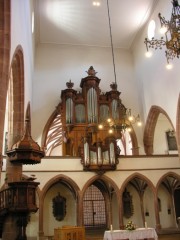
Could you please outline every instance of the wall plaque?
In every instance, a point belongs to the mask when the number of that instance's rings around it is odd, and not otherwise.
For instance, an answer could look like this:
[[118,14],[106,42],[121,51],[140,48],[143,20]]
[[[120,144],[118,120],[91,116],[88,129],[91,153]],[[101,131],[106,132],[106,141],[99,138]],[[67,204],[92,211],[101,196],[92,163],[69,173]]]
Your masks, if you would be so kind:
[[64,218],[66,214],[66,198],[65,198],[58,193],[59,194],[52,199],[53,205],[53,214],[57,221],[62,221]]

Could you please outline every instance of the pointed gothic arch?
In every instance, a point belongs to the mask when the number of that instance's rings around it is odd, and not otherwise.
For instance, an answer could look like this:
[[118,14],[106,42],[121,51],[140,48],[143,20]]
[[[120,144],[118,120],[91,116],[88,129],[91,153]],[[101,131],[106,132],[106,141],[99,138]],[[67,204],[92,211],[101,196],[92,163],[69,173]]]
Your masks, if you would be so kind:
[[168,177],[171,177],[178,180],[179,182],[180,180],[180,175],[177,174],[177,173],[170,171],[166,173],[162,176],[161,177],[158,181],[158,183],[156,185],[156,189],[158,189],[160,185],[163,181],[164,180]]
[[7,91],[8,87],[9,73],[10,50],[11,42],[11,24],[10,26],[11,13],[10,8],[11,10],[11,1],[9,0],[3,0],[1,1],[0,2],[0,17],[1,15],[0,22],[0,40],[1,44],[0,45],[0,57],[1,61],[0,62],[0,97],[1,101],[0,108],[1,115],[0,120],[0,161],[2,161],[2,157],[3,137],[3,133],[5,117],[6,101]]
[[[121,224],[122,227],[124,225],[124,221],[123,217],[124,209],[125,206],[123,202],[123,196],[126,191],[126,189],[129,183],[133,188],[134,188],[139,196],[139,210],[141,214],[141,219],[138,220],[142,222],[138,224],[144,224],[145,222],[146,213],[148,216],[149,212],[149,209],[145,209],[144,204],[144,195],[147,188],[148,186],[150,191],[151,191],[154,198],[154,204],[156,201],[156,191],[155,187],[151,181],[145,176],[137,172],[135,172],[135,173],[129,176],[123,183],[120,190],[120,197],[122,201],[121,204],[122,206],[120,210]],[[128,206],[128,208],[132,207],[132,213],[130,214],[134,214],[134,210],[133,206],[132,206]],[[128,192],[130,196],[131,196],[131,193]],[[132,205],[133,205],[133,203],[132,201]],[[154,213],[155,215],[157,214],[155,213]],[[133,198],[132,200],[133,201]],[[137,206],[136,207],[137,209]]]
[[17,142],[22,135],[24,127],[24,61],[23,50],[22,48],[19,44],[16,48],[12,59],[10,71],[10,76],[8,94],[8,117],[9,147],[15,142]]
[[179,205],[180,197],[180,175],[177,174],[177,173],[170,171],[169,171],[160,178],[158,182],[156,187],[158,195],[159,202],[161,207],[161,211],[163,212],[163,216],[161,216],[162,228],[164,225],[164,218],[171,218],[171,226],[177,227],[178,221],[178,219],[180,215],[180,209]]
[[166,116],[170,123],[173,128],[173,125],[168,115],[161,107],[157,106],[153,105],[150,110],[147,118],[145,127],[143,140],[144,144],[144,148],[146,155],[152,155],[153,153],[153,144],[155,129],[157,121],[158,118],[160,113],[164,114]]
[[135,173],[129,176],[123,183],[120,189],[120,191],[121,195],[124,191],[128,183],[132,181],[133,179],[138,178],[147,183],[147,184],[152,191],[154,195],[155,193],[155,187],[153,183],[144,175],[141,174],[137,172],[135,172]]
[[92,184],[97,181],[101,181],[107,186],[107,190],[110,186],[114,189],[114,191],[118,197],[119,192],[119,188],[118,187],[114,181],[108,177],[104,175],[100,176],[101,175],[96,175],[98,176],[95,176],[89,179],[83,187],[82,190],[82,196],[83,196],[87,188]]
[[[79,213],[79,201],[80,197],[79,194],[80,190],[77,184],[70,178],[62,174],[58,174],[60,175],[57,175],[48,181],[43,188],[40,195],[39,206],[39,231],[44,234],[44,223],[43,219],[44,215],[44,201],[47,194],[50,188],[54,186],[57,183],[61,183],[65,185],[72,193],[77,203],[77,207],[76,212],[77,210],[77,216]],[[79,225],[79,221],[80,217],[78,215],[77,220],[77,225]]]
[[[8,118],[6,119],[7,123],[7,129],[6,129],[8,133],[7,141],[8,149],[10,149],[13,144],[18,141],[19,141],[22,136],[24,128],[24,61],[23,50],[22,48],[19,44],[16,48],[12,58],[10,70],[9,83],[7,98],[8,99],[7,104],[8,114]],[[16,171],[14,171],[14,167],[10,161],[7,161],[6,168],[6,173],[8,177],[8,181],[9,181],[13,179],[14,181],[20,177],[22,172],[22,164],[19,165],[16,169]]]
[[[118,220],[119,218],[117,209],[119,208],[119,189],[115,182],[113,180],[106,176],[102,175],[103,176],[95,176],[88,180],[84,186],[83,185],[82,194],[82,201],[83,209],[82,212],[87,212],[84,208],[85,207],[84,202],[86,202],[87,198],[86,194],[93,185],[94,187],[92,189],[94,195],[95,201],[97,201],[101,202],[102,207],[101,212],[99,211],[97,212],[97,216],[102,220],[104,215],[104,221],[106,221],[104,227],[110,229],[110,224],[111,226],[113,222],[115,223],[116,221],[116,227],[119,227],[119,223]],[[88,205],[87,203],[87,208],[89,212],[89,221],[92,222],[96,223],[96,221],[94,221],[93,214],[94,210],[96,213],[96,204],[92,203],[92,204]],[[92,228],[96,229],[97,228],[101,228],[104,226],[100,224],[92,224]],[[96,195],[97,191],[96,189],[100,190],[98,195],[97,193]],[[83,224],[85,223],[83,219]],[[103,196],[103,200],[102,198],[101,196]],[[93,199],[91,199],[92,201],[93,202]]]

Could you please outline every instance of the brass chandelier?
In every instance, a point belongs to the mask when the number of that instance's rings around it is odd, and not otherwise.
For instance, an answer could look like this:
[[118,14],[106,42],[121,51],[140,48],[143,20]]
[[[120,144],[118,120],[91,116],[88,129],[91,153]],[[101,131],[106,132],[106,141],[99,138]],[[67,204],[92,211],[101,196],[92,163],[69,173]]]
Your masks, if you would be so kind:
[[172,4],[173,6],[172,11],[171,18],[169,21],[165,19],[165,18],[161,16],[161,13],[158,14],[158,16],[160,20],[161,28],[161,33],[162,31],[165,35],[165,39],[164,37],[161,37],[161,39],[154,39],[154,37],[150,40],[147,38],[146,37],[144,42],[146,45],[147,51],[151,48],[156,50],[157,49],[162,49],[163,46],[166,46],[167,51],[166,49],[165,53],[167,61],[168,65],[169,64],[169,60],[173,60],[175,57],[179,58],[180,56],[180,7],[178,1],[179,0],[172,0]]
[[[99,130],[100,129],[108,128],[108,133],[113,134],[121,133],[126,131],[130,132],[132,131],[132,127],[131,126],[136,123],[139,128],[142,124],[140,117],[140,115],[135,116],[131,114],[131,109],[129,109],[123,108],[122,110],[123,113],[120,119],[118,118],[108,118],[100,123],[98,126]],[[124,105],[123,106],[124,108]]]

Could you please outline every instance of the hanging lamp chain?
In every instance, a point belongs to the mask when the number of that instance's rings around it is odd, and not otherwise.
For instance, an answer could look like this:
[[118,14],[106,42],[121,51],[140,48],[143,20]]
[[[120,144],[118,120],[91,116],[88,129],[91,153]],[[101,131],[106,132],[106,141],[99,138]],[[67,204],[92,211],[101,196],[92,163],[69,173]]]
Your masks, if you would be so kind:
[[108,13],[109,27],[110,34],[111,46],[112,53],[113,65],[114,73],[115,83],[117,87],[116,72],[115,61],[114,57],[114,53],[113,42],[112,37],[111,22],[110,16],[109,5],[109,1],[107,0],[107,7]]

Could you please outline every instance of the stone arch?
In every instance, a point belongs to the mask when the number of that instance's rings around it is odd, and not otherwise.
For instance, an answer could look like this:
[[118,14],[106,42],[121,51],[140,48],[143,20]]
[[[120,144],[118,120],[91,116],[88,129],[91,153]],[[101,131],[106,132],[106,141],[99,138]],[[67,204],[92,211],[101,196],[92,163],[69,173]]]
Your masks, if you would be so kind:
[[[158,211],[160,211],[162,207],[162,201],[165,208],[166,206],[166,214],[171,215],[171,221],[169,222],[169,226],[177,227],[177,218],[179,217],[180,211],[179,206],[180,192],[179,187],[180,189],[180,175],[177,174],[177,173],[170,171],[163,175],[159,180],[156,186],[157,195],[158,201]],[[161,220],[163,223],[163,219],[161,216]],[[164,215],[163,215],[164,217],[166,216]],[[161,188],[162,186],[162,190]]]
[[155,128],[159,114],[161,113],[165,115],[171,124],[173,127],[173,125],[168,115],[167,114],[161,107],[157,106],[153,105],[155,106],[152,106],[149,112],[146,122],[145,127],[143,140],[144,144],[144,148],[146,155],[152,155],[153,153],[153,143]]
[[169,176],[173,177],[179,180],[180,182],[180,175],[176,174],[178,173],[172,172],[168,172],[166,173],[162,176],[161,177],[158,181],[158,183],[156,185],[156,189],[158,189],[160,185],[165,178]]
[[123,183],[120,190],[121,190],[121,191],[125,189],[125,187],[128,183],[129,182],[134,178],[137,177],[147,182],[149,187],[152,189],[153,192],[155,189],[155,187],[153,183],[144,175],[140,173],[136,172],[134,173],[127,178],[126,179]]
[[[1,15],[0,22],[0,43],[1,41],[0,48],[0,60],[1,58],[0,65],[0,97],[1,101],[0,108],[0,162],[2,162],[2,151],[3,143],[4,123],[5,119],[6,99],[8,86],[9,74],[9,66],[10,56],[11,36],[11,27],[10,23],[11,15],[11,1],[9,0],[3,0],[1,1],[0,2],[0,17]],[[2,164],[3,163],[0,163],[0,169]]]
[[135,132],[133,128],[132,131],[129,133],[131,138],[132,144],[132,155],[139,155],[139,150],[137,138]]
[[[97,187],[99,188],[104,197],[105,208],[106,214],[106,220],[107,228],[110,228],[110,224],[111,226],[113,222],[113,219],[115,219],[115,217],[113,213],[113,208],[116,209],[115,211],[117,212],[117,208],[119,208],[119,189],[115,182],[111,179],[108,177],[104,175],[96,175],[87,181],[83,187],[81,197],[81,204],[83,207],[83,201],[85,193],[89,186],[90,186],[93,184]],[[83,223],[83,208],[82,210],[82,225]],[[116,225],[118,223],[117,221]],[[114,197],[114,202],[113,200]]]
[[24,61],[23,50],[21,46],[20,45],[16,47],[12,60],[11,65],[10,71],[11,69],[10,76],[9,87],[8,94],[9,92],[9,97],[8,102],[9,102],[8,106],[9,112],[8,127],[8,131],[10,131],[9,136],[11,134],[9,143],[9,147],[15,142],[17,142],[22,135],[24,127]]
[[54,184],[61,180],[64,182],[68,183],[68,185],[70,185],[75,192],[77,197],[79,196],[79,190],[80,190],[78,186],[72,179],[65,175],[61,174],[59,175],[58,175],[54,177],[47,182],[43,188],[41,192],[41,201],[44,201],[45,196],[50,187]]
[[126,179],[123,183],[120,190],[121,195],[125,189],[126,185],[132,180],[137,177],[138,178],[139,178],[145,181],[151,189],[154,194],[155,194],[155,187],[153,183],[145,176],[140,173],[136,172],[134,173],[127,178]]
[[[42,190],[40,195],[39,208],[39,234],[43,236],[44,235],[43,218],[43,214],[44,200],[46,195],[48,191],[53,185],[61,180],[61,181],[65,183],[69,186],[70,186],[72,190],[73,190],[75,195],[77,199],[77,202],[79,202],[79,192],[80,190],[77,184],[70,178],[62,174],[60,174],[55,176],[46,183]],[[79,213],[79,209],[77,209],[77,217]],[[76,205],[79,206],[79,204]]]
[[82,196],[83,196],[87,188],[94,182],[98,180],[101,180],[108,186],[110,183],[116,193],[118,197],[119,192],[119,188],[118,187],[114,181],[108,177],[103,175],[102,176],[98,175],[96,176],[95,176],[88,180],[83,187],[82,192]]
[[[123,228],[124,224],[123,219],[123,211],[124,213],[123,204],[123,194],[127,185],[132,181],[134,180],[132,179],[138,178],[143,181],[145,182],[140,185],[142,191],[139,192],[139,197],[141,198],[140,203],[141,214],[143,225],[145,222],[145,214],[143,202],[143,197],[144,193],[143,192],[146,188],[146,183],[150,190],[151,190],[154,197],[154,203],[156,203],[156,196],[155,187],[151,181],[145,176],[140,173],[136,172],[135,172],[126,179],[123,183],[120,189],[120,194],[121,204],[120,204],[121,206],[119,216],[120,214],[120,228]],[[155,213],[156,215],[156,212]],[[157,216],[156,217],[157,219]]]

